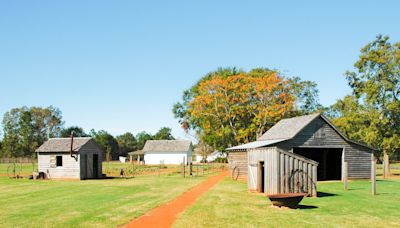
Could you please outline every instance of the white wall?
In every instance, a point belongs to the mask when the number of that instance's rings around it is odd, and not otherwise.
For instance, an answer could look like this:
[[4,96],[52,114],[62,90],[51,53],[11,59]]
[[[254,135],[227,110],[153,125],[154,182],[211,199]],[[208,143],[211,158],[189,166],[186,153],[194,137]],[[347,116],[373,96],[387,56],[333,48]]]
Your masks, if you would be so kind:
[[145,152],[144,154],[144,158],[145,164],[150,165],[161,164],[167,164],[165,165],[172,164],[182,164],[183,158],[184,156],[185,158],[185,162],[191,162],[192,151],[187,151],[189,152]]

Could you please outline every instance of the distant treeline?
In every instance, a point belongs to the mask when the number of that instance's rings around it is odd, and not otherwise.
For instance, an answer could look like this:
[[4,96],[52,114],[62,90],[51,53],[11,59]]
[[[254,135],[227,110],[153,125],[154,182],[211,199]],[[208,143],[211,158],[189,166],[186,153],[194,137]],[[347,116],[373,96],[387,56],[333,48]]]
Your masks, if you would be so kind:
[[126,156],[128,152],[142,149],[146,141],[152,139],[174,139],[171,133],[171,129],[163,126],[157,133],[153,135],[144,131],[140,132],[135,137],[130,131],[115,137],[104,130],[95,131],[93,128],[88,134],[80,127],[76,126],[64,127],[64,123],[61,111],[57,108],[51,106],[46,108],[38,107],[28,107],[14,108],[5,113],[2,122],[2,130],[3,136],[0,142],[0,157],[34,157],[36,149],[49,138],[58,137],[70,137],[72,131],[75,137],[93,137],[96,141],[101,149],[114,160],[118,159],[118,156]]

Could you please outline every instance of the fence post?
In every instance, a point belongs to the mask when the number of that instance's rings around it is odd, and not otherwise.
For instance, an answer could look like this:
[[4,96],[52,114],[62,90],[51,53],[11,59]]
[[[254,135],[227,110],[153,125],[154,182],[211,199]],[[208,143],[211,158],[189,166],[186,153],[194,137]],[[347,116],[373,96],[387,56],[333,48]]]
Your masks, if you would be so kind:
[[348,162],[343,162],[343,176],[344,190],[347,191],[348,189]]
[[371,177],[372,191],[372,195],[376,195],[376,160],[374,159],[372,159],[371,164],[372,162],[371,167]]
[[185,179],[185,156],[183,156],[182,169],[182,174]]

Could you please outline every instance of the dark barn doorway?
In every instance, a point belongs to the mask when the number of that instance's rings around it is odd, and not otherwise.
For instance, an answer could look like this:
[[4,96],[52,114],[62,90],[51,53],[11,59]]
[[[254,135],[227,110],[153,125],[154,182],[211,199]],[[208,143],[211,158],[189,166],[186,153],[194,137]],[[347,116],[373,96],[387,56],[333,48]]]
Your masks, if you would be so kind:
[[98,168],[99,170],[98,161],[98,154],[93,154],[93,178],[98,178],[99,174],[98,176]]
[[342,154],[343,148],[301,148],[293,148],[293,152],[318,162],[319,163],[317,171],[317,181],[330,180],[341,180],[342,164]]
[[264,187],[265,181],[264,181],[265,179],[265,173],[264,162],[262,161],[260,161],[258,165],[258,180],[257,191],[261,193],[264,193],[265,185]]

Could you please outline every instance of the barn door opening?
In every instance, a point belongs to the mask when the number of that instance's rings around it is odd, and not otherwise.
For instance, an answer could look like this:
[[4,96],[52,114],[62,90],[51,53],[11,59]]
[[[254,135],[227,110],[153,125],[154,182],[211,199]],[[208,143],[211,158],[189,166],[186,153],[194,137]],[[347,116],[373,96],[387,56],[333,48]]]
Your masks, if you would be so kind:
[[319,164],[317,169],[317,173],[318,181],[329,180],[341,180],[342,168],[342,154],[343,148],[321,148],[315,147],[309,148],[305,148],[293,148],[294,153],[298,154],[318,162]]
[[257,174],[258,178],[257,183],[258,183],[257,187],[257,191],[261,193],[264,193],[265,185],[265,174],[264,161],[260,161],[258,165],[258,176]]
[[98,167],[99,169],[98,162],[98,154],[93,154],[93,178],[98,178]]

